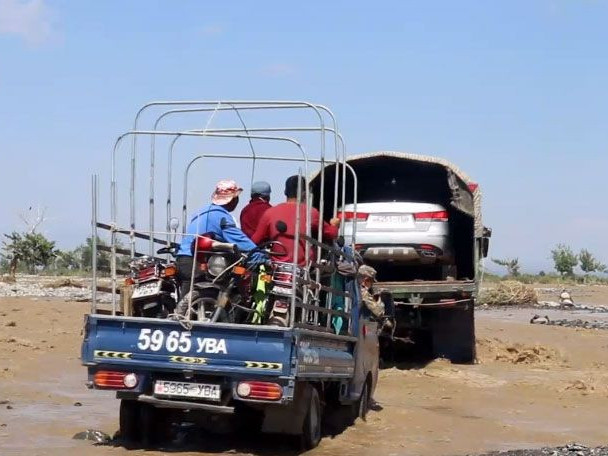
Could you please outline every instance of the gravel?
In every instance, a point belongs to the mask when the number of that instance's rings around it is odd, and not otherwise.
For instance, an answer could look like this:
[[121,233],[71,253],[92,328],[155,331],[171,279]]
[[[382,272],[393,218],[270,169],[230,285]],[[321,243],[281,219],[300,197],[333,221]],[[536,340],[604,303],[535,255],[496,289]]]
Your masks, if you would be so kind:
[[549,309],[572,310],[582,310],[599,313],[608,313],[608,306],[604,305],[573,304],[560,304],[559,302],[549,301],[540,301],[532,307],[539,308]]
[[551,320],[548,316],[534,315],[530,321],[531,324],[536,324],[552,326],[560,326],[573,328],[596,329],[608,329],[608,321],[600,321],[596,320],[592,321],[580,319],[575,319],[571,320],[567,319],[559,319]]
[[[91,294],[90,279],[84,278],[75,279],[71,278],[52,276],[18,275],[15,283],[7,283],[0,280],[0,297],[26,297],[49,298],[61,298],[67,301],[79,301],[86,302],[91,300]],[[110,302],[110,293],[98,293],[98,298],[100,302]],[[63,282],[67,284],[72,283],[77,286],[62,286]]]
[[580,444],[573,443],[565,446],[555,447],[546,447],[539,449],[534,449],[512,450],[500,452],[489,452],[479,456],[589,456],[608,456],[608,446],[591,448]]

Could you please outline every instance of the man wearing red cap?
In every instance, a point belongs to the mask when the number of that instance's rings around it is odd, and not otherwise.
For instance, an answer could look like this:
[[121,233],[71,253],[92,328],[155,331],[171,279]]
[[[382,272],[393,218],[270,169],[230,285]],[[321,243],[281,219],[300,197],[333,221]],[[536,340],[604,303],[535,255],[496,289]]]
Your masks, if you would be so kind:
[[237,225],[231,213],[236,208],[239,202],[239,196],[243,189],[239,187],[234,180],[219,180],[212,195],[212,202],[195,213],[191,219],[177,253],[176,261],[182,285],[182,294],[188,293],[192,271],[193,253],[192,245],[196,235],[205,235],[217,241],[235,244],[242,251],[249,251],[257,247],[243,232]]

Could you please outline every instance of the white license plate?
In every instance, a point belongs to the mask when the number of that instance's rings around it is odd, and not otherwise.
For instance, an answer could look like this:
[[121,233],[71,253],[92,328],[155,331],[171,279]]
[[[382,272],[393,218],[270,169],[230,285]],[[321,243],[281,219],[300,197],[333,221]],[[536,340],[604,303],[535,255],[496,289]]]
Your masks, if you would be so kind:
[[369,228],[398,228],[412,226],[413,224],[413,218],[411,214],[399,215],[389,215],[371,214],[368,219],[366,227]]
[[221,391],[219,385],[181,382],[159,380],[154,383],[154,396],[181,397],[185,397],[211,400],[216,401],[220,401]]
[[156,295],[160,292],[161,286],[161,280],[156,280],[154,281],[148,282],[136,285],[133,291],[132,299],[146,297]]

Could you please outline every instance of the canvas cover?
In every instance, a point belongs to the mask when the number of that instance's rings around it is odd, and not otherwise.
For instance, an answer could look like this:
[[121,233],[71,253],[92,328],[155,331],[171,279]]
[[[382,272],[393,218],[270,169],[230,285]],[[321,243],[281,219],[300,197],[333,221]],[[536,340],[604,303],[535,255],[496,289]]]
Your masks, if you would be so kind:
[[[446,169],[448,184],[451,194],[451,199],[450,204],[456,209],[474,218],[475,237],[483,237],[483,226],[481,212],[481,191],[478,186],[473,192],[469,189],[468,184],[475,183],[470,177],[454,164],[442,158],[394,151],[378,151],[348,157],[347,162],[354,166],[357,161],[387,157],[395,158],[409,161],[433,164],[438,165]],[[311,182],[317,178],[319,173],[317,172],[311,177]]]

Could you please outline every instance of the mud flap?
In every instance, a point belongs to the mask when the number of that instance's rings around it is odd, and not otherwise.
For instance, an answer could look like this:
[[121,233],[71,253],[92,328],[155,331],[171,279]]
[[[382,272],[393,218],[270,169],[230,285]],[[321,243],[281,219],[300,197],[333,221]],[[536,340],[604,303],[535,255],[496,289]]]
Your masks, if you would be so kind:
[[434,357],[443,357],[455,363],[469,363],[474,362],[476,354],[475,347],[474,307],[472,302],[464,306],[453,308],[433,309],[432,316],[430,322],[432,339],[433,353]]

